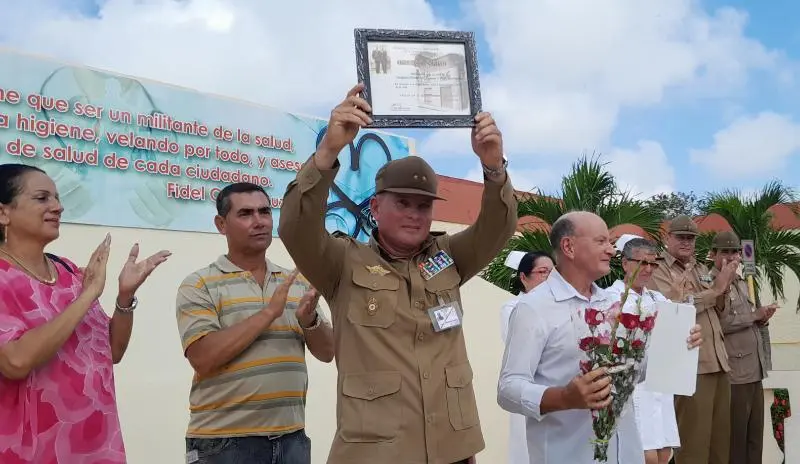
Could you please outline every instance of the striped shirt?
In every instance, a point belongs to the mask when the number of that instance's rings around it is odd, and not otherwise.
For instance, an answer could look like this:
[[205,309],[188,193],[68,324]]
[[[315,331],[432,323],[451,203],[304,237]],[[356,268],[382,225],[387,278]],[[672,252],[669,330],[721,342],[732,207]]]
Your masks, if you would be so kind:
[[[304,428],[304,411],[308,380],[305,359],[305,346],[303,333],[295,314],[302,295],[310,288],[308,282],[299,275],[291,287],[284,313],[243,352],[218,371],[202,378],[195,374],[190,393],[190,419],[186,436],[196,438],[250,436],[278,436]],[[178,326],[184,352],[193,343],[209,333],[229,327],[255,314],[266,306],[276,288],[291,272],[267,260],[268,272],[264,287],[260,287],[252,275],[233,264],[223,255],[214,263],[189,275],[181,284],[176,300]],[[317,306],[317,314],[326,322],[322,313]]]

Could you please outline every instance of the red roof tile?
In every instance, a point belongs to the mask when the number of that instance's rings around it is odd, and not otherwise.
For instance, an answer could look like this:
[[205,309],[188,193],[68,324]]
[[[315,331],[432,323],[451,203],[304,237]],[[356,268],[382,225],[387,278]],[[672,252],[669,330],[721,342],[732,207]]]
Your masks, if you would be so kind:
[[[480,206],[483,189],[483,184],[469,180],[439,175],[439,195],[447,200],[434,202],[434,220],[444,222],[459,224],[473,224],[480,210]],[[794,214],[788,205],[777,205],[770,210],[774,213],[773,226],[780,229],[800,229],[800,218]],[[720,216],[714,214],[708,216],[695,218],[701,231],[712,232],[730,230],[730,225]],[[526,217],[519,220],[518,230],[542,230],[549,233],[549,225],[537,218],[531,217]],[[611,230],[612,240],[625,233],[632,233],[638,235],[644,235],[643,230],[637,226],[628,224],[615,227]],[[528,192],[516,191],[520,195],[528,195]]]

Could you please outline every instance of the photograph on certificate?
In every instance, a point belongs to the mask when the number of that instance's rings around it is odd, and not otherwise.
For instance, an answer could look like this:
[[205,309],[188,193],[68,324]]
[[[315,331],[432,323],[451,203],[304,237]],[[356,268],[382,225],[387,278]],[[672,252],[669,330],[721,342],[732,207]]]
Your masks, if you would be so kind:
[[375,41],[367,43],[367,54],[369,61],[369,75],[373,114],[385,116],[440,116],[444,115],[469,116],[471,111],[466,49],[464,43],[458,43],[395,41]]

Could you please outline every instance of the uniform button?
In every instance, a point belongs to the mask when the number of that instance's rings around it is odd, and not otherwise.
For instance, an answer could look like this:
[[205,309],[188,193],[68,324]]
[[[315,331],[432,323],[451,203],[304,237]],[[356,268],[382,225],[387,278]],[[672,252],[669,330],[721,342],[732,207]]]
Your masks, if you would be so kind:
[[428,379],[430,375],[429,376],[429,372],[425,371],[424,373],[423,371],[423,377],[424,379]]
[[419,334],[418,332],[418,340],[422,341],[424,339],[424,335],[421,331]]
[[372,395],[373,393],[374,395],[374,389],[371,385],[369,388],[368,386],[368,394]]
[[420,308],[421,304],[420,301],[416,301],[414,304],[416,308]]
[[434,419],[432,415],[429,415],[426,417],[426,421],[430,424],[432,424],[434,421]]
[[373,282],[372,284],[372,288],[375,289],[377,288],[377,282]]

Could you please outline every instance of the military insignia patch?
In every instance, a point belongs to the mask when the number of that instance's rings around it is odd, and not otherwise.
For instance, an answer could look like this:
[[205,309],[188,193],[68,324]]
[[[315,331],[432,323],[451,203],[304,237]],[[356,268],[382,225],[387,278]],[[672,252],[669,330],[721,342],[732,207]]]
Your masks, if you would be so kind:
[[372,266],[366,266],[367,269],[370,274],[383,276],[389,273],[390,271],[384,268],[383,266],[379,265],[376,265]]

